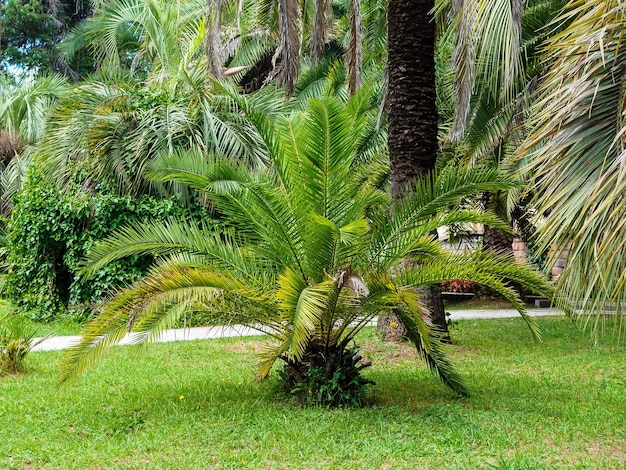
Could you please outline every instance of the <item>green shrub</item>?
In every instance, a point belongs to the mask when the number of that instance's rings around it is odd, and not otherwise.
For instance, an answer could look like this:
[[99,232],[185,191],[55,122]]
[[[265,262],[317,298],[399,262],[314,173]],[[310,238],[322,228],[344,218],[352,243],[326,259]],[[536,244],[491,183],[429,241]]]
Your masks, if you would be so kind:
[[7,226],[7,262],[9,266],[3,293],[19,310],[24,311],[34,320],[49,321],[65,313],[80,317],[88,317],[91,311],[89,305],[100,301],[112,288],[131,283],[144,275],[153,257],[148,256],[134,256],[108,264],[101,269],[88,281],[81,279],[77,274],[81,260],[95,242],[106,236],[122,224],[133,221],[162,220],[172,216],[190,215],[190,211],[181,207],[172,199],[158,199],[147,196],[136,198],[128,195],[120,196],[105,188],[95,194],[88,194],[78,186],[63,190],[45,180],[37,170],[32,170],[22,192],[16,195],[14,209]]

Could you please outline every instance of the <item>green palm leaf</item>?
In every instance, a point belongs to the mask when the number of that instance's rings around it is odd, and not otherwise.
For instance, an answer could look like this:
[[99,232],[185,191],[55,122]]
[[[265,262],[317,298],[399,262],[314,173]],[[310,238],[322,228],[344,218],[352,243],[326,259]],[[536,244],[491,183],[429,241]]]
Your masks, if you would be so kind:
[[597,333],[604,321],[603,310],[613,307],[619,315],[610,315],[624,332],[623,312],[626,295],[623,288],[626,275],[626,258],[624,249],[626,206],[623,196],[626,192],[626,181],[624,168],[624,80],[626,76],[626,53],[623,47],[626,17],[623,2],[616,0],[570,1],[561,21],[567,26],[552,38],[548,46],[549,65],[542,83],[534,113],[533,131],[519,152],[520,157],[530,153],[525,171],[536,188],[536,202],[541,222],[539,240],[545,250],[552,249],[552,262],[563,249],[569,248],[568,260],[559,284],[561,291],[580,303],[586,313],[594,314],[587,321]]

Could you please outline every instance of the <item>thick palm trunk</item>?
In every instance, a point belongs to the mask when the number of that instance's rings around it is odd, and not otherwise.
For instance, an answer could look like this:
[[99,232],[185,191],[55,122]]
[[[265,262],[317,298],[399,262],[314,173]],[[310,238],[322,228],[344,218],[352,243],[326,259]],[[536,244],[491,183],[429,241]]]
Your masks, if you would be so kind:
[[483,249],[495,252],[501,254],[513,255],[513,243],[514,235],[501,229],[487,226],[485,226],[483,236]]
[[[436,26],[430,13],[434,7],[434,0],[390,0],[388,8],[388,68],[389,150],[391,166],[392,194],[396,199],[412,187],[417,180],[424,177],[435,168],[438,146],[438,116],[436,104],[435,73],[435,63],[434,59]],[[423,289],[423,302],[430,310],[433,326],[447,337],[448,331],[443,304],[438,286]],[[386,324],[400,323],[392,319]]]
[[418,179],[429,173],[435,166],[438,147],[438,117],[436,103],[434,50],[435,46],[435,24],[430,13],[434,5],[434,0],[390,0],[388,8],[388,68],[389,82],[388,95],[389,117],[389,151],[391,163],[392,191],[394,197],[398,197]]
[[[483,250],[490,251],[500,254],[505,254],[513,256],[513,243],[514,235],[501,229],[487,226],[485,225],[483,235]],[[488,299],[501,299],[502,297],[492,290],[484,286],[477,285],[475,288],[475,293],[477,297]],[[515,287],[519,290],[520,286]]]

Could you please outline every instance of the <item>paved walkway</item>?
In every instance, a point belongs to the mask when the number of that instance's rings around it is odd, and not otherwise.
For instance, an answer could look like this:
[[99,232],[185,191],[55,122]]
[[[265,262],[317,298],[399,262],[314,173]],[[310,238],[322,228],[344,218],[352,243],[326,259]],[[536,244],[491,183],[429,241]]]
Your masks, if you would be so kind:
[[[233,326],[185,328],[166,330],[162,334],[158,342],[165,342],[232,337],[262,335],[263,333],[258,330],[240,325]],[[471,319],[491,319],[519,317],[519,313],[514,309],[490,309],[488,310],[459,310],[451,311],[450,320]],[[81,336],[58,336],[49,338],[42,341],[33,348],[34,351],[44,351],[65,349],[80,341]],[[533,316],[545,316],[562,315],[561,311],[554,309],[529,309],[528,313]],[[131,344],[137,335],[132,333],[126,336],[119,344]]]

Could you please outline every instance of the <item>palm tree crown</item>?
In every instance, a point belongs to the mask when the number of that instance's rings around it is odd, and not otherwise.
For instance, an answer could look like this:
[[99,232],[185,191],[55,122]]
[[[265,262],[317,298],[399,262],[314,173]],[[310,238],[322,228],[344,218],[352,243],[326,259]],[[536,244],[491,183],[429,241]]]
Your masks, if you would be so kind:
[[61,381],[72,378],[94,362],[130,329],[140,332],[140,339],[150,341],[188,310],[206,310],[214,324],[245,324],[264,331],[273,339],[261,356],[259,376],[265,378],[278,358],[295,367],[316,355],[326,357],[343,353],[360,329],[383,310],[394,308],[420,354],[445,383],[463,395],[466,389],[446,358],[415,288],[454,278],[471,279],[494,289],[512,302],[528,322],[534,334],[538,332],[508,280],[552,297],[553,289],[539,274],[507,257],[484,253],[457,255],[449,253],[430,235],[435,228],[454,222],[481,222],[504,227],[496,216],[458,207],[459,198],[482,191],[513,187],[511,182],[494,171],[445,171],[416,185],[415,191],[394,203],[390,212],[388,195],[379,186],[379,175],[385,155],[363,156],[357,150],[368,120],[363,95],[358,94],[345,105],[333,98],[310,100],[306,109],[271,122],[260,114],[253,118],[273,157],[274,169],[253,172],[231,161],[197,155],[184,159],[163,157],[152,166],[151,177],[156,181],[176,180],[197,188],[216,205],[226,221],[220,230],[179,221],[143,226],[130,226],[96,246],[86,265],[87,274],[112,260],[132,254],[143,253],[158,256],[153,270],[137,284],[114,295],[88,327],[81,343],[69,351],[63,363]]

